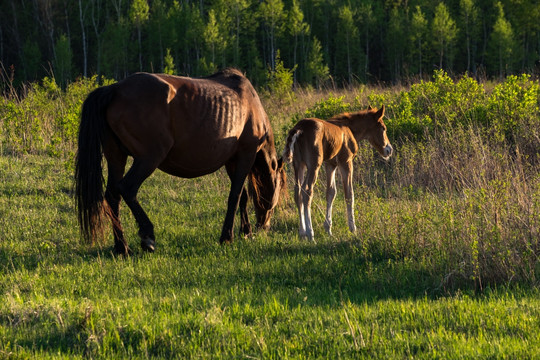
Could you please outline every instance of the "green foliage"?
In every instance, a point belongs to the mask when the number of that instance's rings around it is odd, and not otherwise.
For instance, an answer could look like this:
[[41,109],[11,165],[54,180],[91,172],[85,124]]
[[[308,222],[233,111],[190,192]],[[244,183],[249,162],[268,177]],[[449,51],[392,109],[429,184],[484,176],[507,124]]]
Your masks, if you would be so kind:
[[166,51],[166,55],[164,59],[164,68],[163,72],[167,74],[174,75],[176,74],[175,66],[174,64],[174,60],[172,56],[169,48],[167,48]]
[[486,120],[495,135],[501,140],[509,140],[513,142],[521,143],[523,147],[532,150],[540,145],[540,139],[538,136],[540,132],[538,119],[540,115],[540,86],[537,81],[532,81],[529,75],[522,75],[520,76],[510,76],[502,83],[496,85],[486,105]]
[[491,34],[489,43],[491,50],[490,64],[494,72],[498,72],[501,79],[507,74],[512,72],[513,66],[517,61],[517,48],[515,45],[515,40],[512,25],[506,20],[503,7],[500,1],[495,4],[498,11],[498,17],[493,27],[493,31]]
[[306,66],[307,78],[310,84],[314,83],[319,90],[323,84],[329,79],[330,75],[329,68],[324,62],[321,45],[320,41],[315,37],[311,45],[310,51],[309,60]]
[[[503,0],[499,1],[452,0],[420,2],[363,0],[354,2],[347,0],[322,1],[272,0],[199,1],[147,0],[115,1],[77,0],[65,4],[57,0],[45,6],[13,6],[11,1],[0,2],[1,43],[4,49],[0,63],[15,67],[15,85],[50,76],[51,64],[55,67],[54,76],[64,89],[71,77],[81,73],[96,74],[119,80],[136,71],[162,71],[167,48],[171,49],[179,75],[202,76],[210,68],[238,67],[259,86],[265,85],[265,76],[260,76],[259,69],[275,68],[276,52],[280,50],[283,61],[290,68],[298,65],[294,80],[301,85],[313,84],[318,72],[323,79],[329,75],[336,84],[409,82],[424,77],[427,69],[440,68],[452,74],[468,73],[489,78],[533,71],[540,57],[538,49],[540,34],[537,21],[540,5],[534,1]],[[315,51],[318,59],[313,59],[311,51]],[[320,51],[313,44],[320,42]]]
[[54,61],[54,65],[55,77],[61,87],[65,88],[71,79],[72,67],[73,55],[69,41],[66,35],[62,34],[55,44],[55,51],[56,57]]
[[296,66],[291,69],[286,68],[283,63],[280,57],[279,49],[276,54],[275,65],[275,69],[268,69],[268,84],[267,86],[270,93],[269,96],[276,98],[284,102],[289,102],[294,101],[295,97],[292,87],[294,82],[293,76]]
[[131,4],[129,11],[129,17],[137,27],[140,27],[143,23],[147,21],[149,17],[149,6],[147,0],[134,0]]
[[304,114],[300,118],[312,117],[322,119],[329,119],[334,116],[342,113],[351,111],[352,109],[351,104],[344,101],[344,96],[335,97],[331,93],[327,99],[316,102],[313,106],[306,110]]
[[442,69],[444,56],[448,57],[449,51],[457,36],[457,27],[449,12],[448,7],[442,2],[440,2],[435,9],[435,13],[432,25],[433,37],[433,41],[436,49],[438,49],[439,55],[439,68]]
[[[27,89],[26,94],[22,99],[16,98],[4,98],[5,105],[0,109],[1,127],[0,137],[4,149],[10,152],[19,153],[40,153],[45,151],[50,154],[57,156],[74,154],[82,104],[88,93],[97,87],[97,75],[90,78],[81,78],[77,81],[68,85],[65,91],[61,90],[54,79],[44,78],[40,84],[36,83]],[[111,84],[112,80],[103,80],[104,84]]]

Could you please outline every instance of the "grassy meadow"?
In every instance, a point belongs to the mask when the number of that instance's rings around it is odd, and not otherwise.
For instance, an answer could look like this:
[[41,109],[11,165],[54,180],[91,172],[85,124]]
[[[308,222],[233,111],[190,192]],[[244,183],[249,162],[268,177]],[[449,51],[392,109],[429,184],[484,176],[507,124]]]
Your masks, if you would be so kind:
[[313,206],[316,244],[297,238],[297,214],[292,195],[292,183],[275,214],[271,230],[246,239],[237,235],[232,245],[220,246],[218,240],[224,215],[229,182],[223,170],[199,179],[178,179],[156,171],[143,185],[138,197],[156,226],[157,248],[153,255],[141,252],[134,219],[125,205],[120,211],[133,254],[128,259],[112,256],[112,234],[108,230],[103,243],[92,245],[81,243],[75,214],[72,178],[78,110],[91,81],[83,80],[63,93],[47,82],[28,90],[26,96],[3,97],[0,120],[0,359],[53,358],[202,358],[290,359],[319,358],[531,359],[540,357],[540,154],[539,85],[525,76],[494,84],[481,84],[469,78],[452,80],[439,72],[433,80],[401,88],[358,88],[328,91],[300,90],[278,100],[266,95],[263,101],[274,127],[278,152],[282,150],[286,130],[302,116],[320,116],[385,103],[389,136],[395,150],[394,158],[384,163],[366,143],[362,145],[355,163],[356,235],[347,231],[343,193],[339,187],[334,209],[334,238],[326,235],[323,228],[325,201],[322,173],[318,183]]

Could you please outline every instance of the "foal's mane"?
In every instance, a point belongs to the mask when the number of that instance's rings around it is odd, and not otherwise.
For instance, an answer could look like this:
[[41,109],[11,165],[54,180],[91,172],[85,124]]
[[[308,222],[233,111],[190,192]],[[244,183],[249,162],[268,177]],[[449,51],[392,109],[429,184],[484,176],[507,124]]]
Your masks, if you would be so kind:
[[347,112],[332,116],[332,117],[327,120],[327,121],[332,122],[340,122],[348,120],[356,116],[361,116],[365,115],[369,113],[370,109],[366,109],[368,110],[361,110],[354,112]]

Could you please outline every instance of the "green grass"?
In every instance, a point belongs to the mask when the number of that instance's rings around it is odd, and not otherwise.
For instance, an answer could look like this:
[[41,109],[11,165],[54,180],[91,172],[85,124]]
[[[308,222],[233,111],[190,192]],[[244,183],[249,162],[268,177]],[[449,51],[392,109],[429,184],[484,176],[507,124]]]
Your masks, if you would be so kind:
[[[314,216],[317,245],[297,238],[297,215],[291,196],[278,208],[271,231],[247,239],[237,236],[232,246],[218,245],[229,183],[223,171],[198,179],[177,179],[157,171],[141,188],[140,200],[156,226],[157,252],[149,255],[140,251],[134,219],[123,205],[122,218],[134,255],[127,259],[113,257],[110,229],[103,244],[92,246],[80,243],[74,208],[70,163],[47,156],[0,156],[0,358],[262,358],[266,359],[321,358],[423,358],[427,359],[506,358],[540,358],[540,292],[537,286],[538,263],[500,263],[496,273],[516,272],[504,281],[490,278],[490,263],[482,258],[503,249],[503,244],[481,243],[492,235],[496,243],[497,228],[491,228],[489,188],[486,201],[479,194],[425,193],[417,189],[378,189],[358,184],[356,209],[359,232],[355,235],[347,233],[341,189],[336,200],[334,215],[335,238],[324,235],[322,224],[324,204],[321,185],[317,188]],[[473,248],[470,226],[483,226],[476,253],[463,250]],[[512,231],[502,232],[506,245],[511,244]],[[539,218],[536,207],[531,217]]]

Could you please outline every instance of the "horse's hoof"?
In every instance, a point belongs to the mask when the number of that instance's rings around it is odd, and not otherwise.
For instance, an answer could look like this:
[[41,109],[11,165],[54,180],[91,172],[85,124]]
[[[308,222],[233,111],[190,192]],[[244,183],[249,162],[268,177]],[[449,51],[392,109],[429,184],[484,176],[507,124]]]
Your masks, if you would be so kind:
[[141,246],[144,251],[149,252],[154,252],[155,250],[155,240],[152,239],[148,237],[141,239]]
[[251,226],[247,225],[249,226],[245,226],[241,229],[240,234],[244,236],[245,239],[249,238],[253,235]]
[[113,250],[114,254],[120,256],[127,257],[131,255],[132,255],[132,251],[127,246],[123,247],[117,247],[115,246]]

